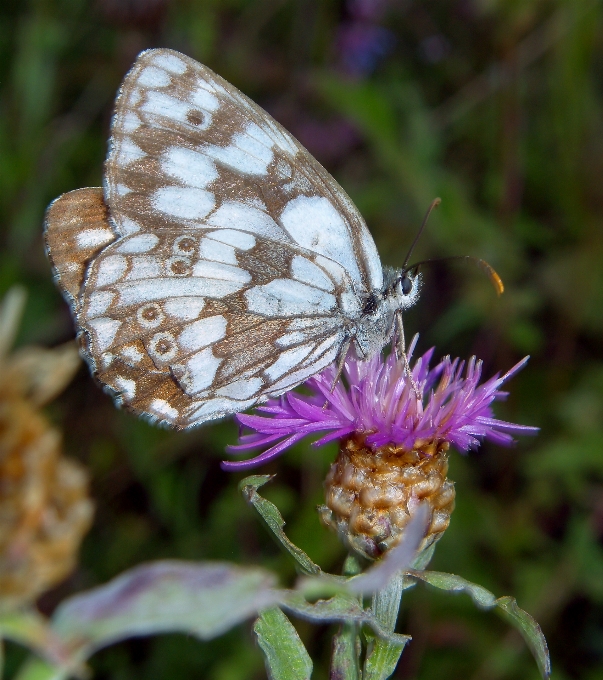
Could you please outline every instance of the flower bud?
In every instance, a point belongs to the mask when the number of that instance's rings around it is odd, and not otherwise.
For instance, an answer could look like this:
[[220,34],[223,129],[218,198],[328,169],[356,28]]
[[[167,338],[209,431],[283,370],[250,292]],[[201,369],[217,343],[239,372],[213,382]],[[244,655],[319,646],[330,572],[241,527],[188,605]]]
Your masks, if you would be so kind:
[[348,548],[370,559],[375,559],[399,543],[406,527],[421,502],[425,501],[429,511],[427,530],[418,550],[420,554],[438,540],[449,525],[455,497],[454,483],[446,479],[448,467],[447,454],[449,446],[447,441],[432,441],[408,450],[388,444],[373,450],[365,444],[364,437],[355,434],[341,441],[339,453],[326,478],[326,505],[319,508],[321,519],[326,526],[337,532],[340,538]]

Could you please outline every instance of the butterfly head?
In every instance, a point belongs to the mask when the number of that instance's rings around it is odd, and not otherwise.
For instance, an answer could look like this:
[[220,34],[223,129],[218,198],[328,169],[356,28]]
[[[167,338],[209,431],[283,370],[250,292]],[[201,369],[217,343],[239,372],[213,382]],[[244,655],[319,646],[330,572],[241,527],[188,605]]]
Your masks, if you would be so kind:
[[393,312],[406,309],[414,305],[418,297],[421,281],[420,275],[412,270],[404,269],[393,269],[385,267],[383,272],[384,276],[384,287],[382,293],[382,298],[387,308]]
[[378,291],[373,291],[366,301],[355,333],[355,344],[359,358],[368,358],[381,350],[390,339],[394,331],[396,313],[412,306],[417,300],[420,288],[421,277],[411,270],[383,267],[383,287]]

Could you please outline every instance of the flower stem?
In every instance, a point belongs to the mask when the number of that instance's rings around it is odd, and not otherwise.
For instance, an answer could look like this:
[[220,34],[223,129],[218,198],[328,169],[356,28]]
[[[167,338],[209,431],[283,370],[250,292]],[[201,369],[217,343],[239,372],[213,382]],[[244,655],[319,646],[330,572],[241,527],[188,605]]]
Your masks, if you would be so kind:
[[[339,630],[333,639],[330,680],[361,680],[360,662],[361,646],[360,631],[357,623],[348,622],[341,625]],[[349,554],[344,564],[343,571],[344,576],[351,577],[361,572],[361,566],[355,555]]]
[[[386,680],[394,672],[406,642],[396,642],[379,639],[368,633],[367,637],[369,641],[364,668],[363,680]],[[372,602],[372,609],[376,618],[384,629],[394,633],[404,587],[404,579],[402,574],[397,574],[385,588],[374,594]]]

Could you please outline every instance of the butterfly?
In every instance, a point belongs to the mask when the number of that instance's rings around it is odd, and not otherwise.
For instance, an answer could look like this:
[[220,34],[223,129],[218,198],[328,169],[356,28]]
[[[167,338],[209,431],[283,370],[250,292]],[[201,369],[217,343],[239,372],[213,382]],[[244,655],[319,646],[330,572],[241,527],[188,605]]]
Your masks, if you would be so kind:
[[417,300],[421,276],[408,270],[383,267],[374,242],[360,213],[341,187],[307,150],[267,113],[225,80],[189,57],[166,48],[142,52],[126,76],[117,97],[102,188],[84,188],[61,195],[48,207],[45,223],[46,248],[58,285],[74,313],[82,353],[93,373],[118,404],[157,422],[184,429],[240,411],[282,394],[337,361],[341,368],[349,350],[369,359],[402,331],[400,314]]

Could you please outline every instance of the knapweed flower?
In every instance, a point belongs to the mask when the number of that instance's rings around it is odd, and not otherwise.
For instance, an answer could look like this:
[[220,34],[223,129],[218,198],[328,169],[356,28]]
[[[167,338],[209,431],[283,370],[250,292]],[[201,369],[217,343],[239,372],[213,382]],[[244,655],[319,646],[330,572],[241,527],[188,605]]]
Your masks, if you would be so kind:
[[[513,444],[513,435],[535,433],[538,429],[495,419],[491,406],[494,401],[503,399],[508,395],[499,388],[525,365],[527,357],[502,376],[496,375],[481,384],[482,363],[473,357],[467,362],[445,356],[433,369],[429,367],[434,351],[433,347],[410,365],[411,380],[404,362],[392,352],[386,359],[379,354],[366,362],[347,357],[342,377],[332,390],[337,368],[333,365],[306,382],[310,395],[291,392],[258,408],[263,415],[237,415],[237,421],[250,432],[241,435],[239,445],[230,447],[230,453],[264,448],[261,454],[249,460],[223,463],[226,469],[249,468],[270,460],[307,435],[324,433],[314,445],[319,446],[336,439],[340,441],[340,450],[326,480],[326,505],[320,510],[323,522],[337,531],[348,546],[371,559],[397,544],[416,507],[426,499],[431,511],[431,519],[421,550],[425,549],[439,538],[448,526],[455,496],[453,482],[447,480],[447,451],[451,445],[462,452],[477,448],[485,438],[501,445]],[[408,351],[409,363],[417,340],[416,336]]]

